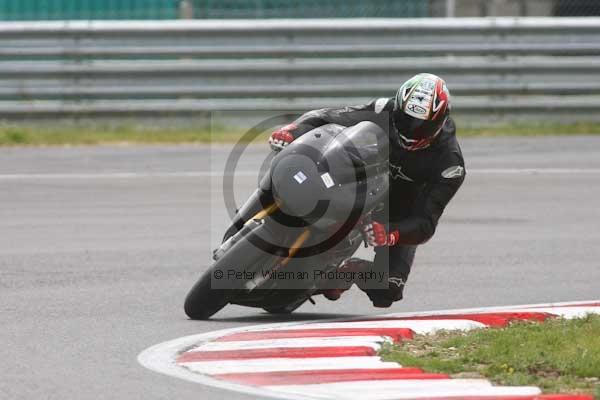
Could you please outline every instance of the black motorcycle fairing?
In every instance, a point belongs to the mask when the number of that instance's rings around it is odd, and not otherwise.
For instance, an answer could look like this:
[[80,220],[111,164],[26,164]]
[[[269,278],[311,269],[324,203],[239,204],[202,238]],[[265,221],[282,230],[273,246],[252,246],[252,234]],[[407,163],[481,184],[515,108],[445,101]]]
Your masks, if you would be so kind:
[[351,214],[362,214],[373,208],[387,193],[388,182],[387,163],[389,147],[387,134],[377,125],[371,122],[366,121],[349,128],[342,127],[332,124],[317,128],[301,137],[290,145],[274,158],[271,167],[271,174],[273,195],[277,202],[285,213],[305,220],[315,229],[326,229],[350,218]]
[[245,202],[237,211],[223,237],[222,242],[224,242],[241,229],[243,225],[255,215],[263,209],[271,205],[274,201],[271,189],[271,178],[269,174],[264,174],[259,183],[259,187],[253,192]]

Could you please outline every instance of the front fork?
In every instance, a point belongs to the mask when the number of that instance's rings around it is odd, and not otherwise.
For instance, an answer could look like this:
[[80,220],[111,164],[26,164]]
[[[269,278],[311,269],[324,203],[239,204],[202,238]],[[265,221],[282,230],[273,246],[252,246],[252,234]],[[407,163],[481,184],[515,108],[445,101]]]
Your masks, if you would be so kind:
[[270,191],[266,191],[259,188],[255,190],[238,211],[237,209],[236,214],[232,220],[231,224],[224,234],[223,241],[224,242],[229,238],[242,229],[245,223],[250,220],[258,213],[262,210],[266,209],[270,205],[274,203],[272,195]]

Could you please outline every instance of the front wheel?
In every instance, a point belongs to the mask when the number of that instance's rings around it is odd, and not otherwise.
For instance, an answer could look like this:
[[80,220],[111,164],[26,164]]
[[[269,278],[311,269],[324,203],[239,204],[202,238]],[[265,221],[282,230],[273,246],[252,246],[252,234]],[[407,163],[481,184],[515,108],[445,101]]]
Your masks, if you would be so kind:
[[225,289],[215,289],[211,288],[211,279],[214,268],[209,268],[200,278],[192,288],[185,299],[184,308],[185,312],[190,319],[197,320],[206,320],[226,306],[228,302]]

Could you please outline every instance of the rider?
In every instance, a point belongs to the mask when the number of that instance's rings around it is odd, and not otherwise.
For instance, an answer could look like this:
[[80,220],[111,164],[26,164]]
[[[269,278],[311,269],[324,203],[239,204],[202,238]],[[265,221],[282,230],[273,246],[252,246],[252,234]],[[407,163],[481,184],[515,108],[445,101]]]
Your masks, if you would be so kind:
[[[393,98],[379,98],[364,105],[341,108],[320,109],[305,113],[292,123],[279,129],[272,133],[269,142],[274,151],[279,151],[305,133],[317,127],[330,123],[349,126],[368,120],[376,123],[390,134],[390,188],[386,211],[388,221],[375,219],[364,227],[370,245],[375,247],[375,266],[389,266],[388,289],[363,289],[376,307],[388,307],[395,301],[402,300],[404,287],[412,266],[417,245],[427,242],[433,235],[442,212],[464,181],[465,173],[464,161],[456,136],[455,124],[449,116],[451,106],[449,92],[443,79],[433,74],[421,73],[411,78],[402,85]],[[330,293],[328,298],[337,299],[340,294]]]

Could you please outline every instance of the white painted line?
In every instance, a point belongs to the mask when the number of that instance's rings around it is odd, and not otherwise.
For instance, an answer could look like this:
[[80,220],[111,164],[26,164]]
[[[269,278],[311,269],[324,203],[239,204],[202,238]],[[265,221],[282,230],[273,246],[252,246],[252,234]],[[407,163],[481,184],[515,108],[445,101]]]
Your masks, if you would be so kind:
[[366,346],[374,348],[376,350],[380,348],[382,342],[386,341],[384,337],[376,336],[342,337],[334,337],[304,338],[268,339],[262,340],[241,341],[223,342],[213,342],[205,343],[190,351],[210,351],[233,350],[255,349],[266,348],[293,348],[316,347],[333,347],[356,346]]
[[505,395],[518,396],[540,395],[541,391],[535,387],[494,387],[486,380],[459,379],[455,380],[391,380],[374,382],[370,381],[360,381],[304,385],[266,386],[266,388],[291,394],[305,395],[322,399],[347,399],[352,400],[356,399],[375,400],[446,397],[471,396],[481,397],[486,396],[501,396]]
[[467,170],[468,173],[483,174],[551,174],[549,175],[558,174],[600,174],[600,168],[538,168],[534,167],[532,168],[489,168],[473,169]]
[[[100,172],[96,173],[30,173],[0,174],[0,181],[39,180],[70,180],[121,179],[169,178],[192,178],[215,177],[221,177],[225,175],[223,171],[176,171],[174,172],[108,172],[104,173]],[[480,169],[469,169],[468,174],[521,174],[525,175],[534,174],[600,174],[600,168],[484,168]],[[236,177],[257,177],[259,172],[253,171],[237,171],[232,175]]]
[[196,373],[212,375],[226,373],[237,373],[260,372],[312,370],[350,369],[397,368],[401,368],[400,365],[394,362],[382,362],[378,356],[363,356],[361,357],[330,357],[308,358],[273,358],[242,360],[224,360],[181,363],[179,364]]
[[484,324],[479,322],[468,320],[408,320],[384,320],[370,321],[348,322],[312,323],[304,325],[289,327],[285,329],[330,329],[353,328],[404,328],[413,330],[415,333],[420,334],[432,333],[439,330],[467,330],[488,327]]
[[[161,178],[191,178],[214,177],[220,177],[224,176],[223,172],[209,171],[194,171],[186,172],[182,171],[180,172],[123,172],[101,173],[59,173],[37,174],[0,174],[0,180],[6,180],[10,181],[17,180],[67,180],[71,179],[75,180],[116,179]],[[257,173],[240,172],[235,174],[235,176],[257,176]]]

